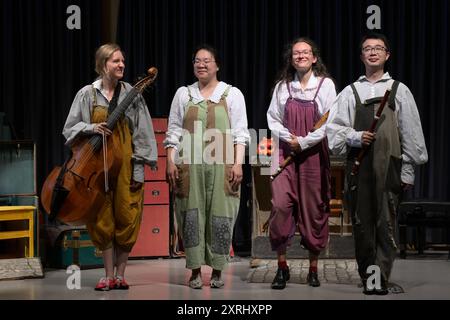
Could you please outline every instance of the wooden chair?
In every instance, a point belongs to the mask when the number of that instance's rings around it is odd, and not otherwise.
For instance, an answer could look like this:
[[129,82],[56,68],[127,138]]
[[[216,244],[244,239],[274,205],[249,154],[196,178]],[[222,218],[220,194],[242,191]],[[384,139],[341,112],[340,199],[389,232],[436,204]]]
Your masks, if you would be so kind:
[[34,257],[34,210],[37,209],[33,206],[0,206],[0,222],[28,220],[28,230],[0,231],[0,240],[12,239],[23,238],[29,238],[28,245],[29,246],[25,245],[25,257]]

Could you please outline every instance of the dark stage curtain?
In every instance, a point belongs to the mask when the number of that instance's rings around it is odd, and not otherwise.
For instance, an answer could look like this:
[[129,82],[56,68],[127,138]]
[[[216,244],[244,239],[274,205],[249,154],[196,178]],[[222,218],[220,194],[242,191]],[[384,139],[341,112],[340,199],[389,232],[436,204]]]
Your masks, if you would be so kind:
[[[450,199],[449,168],[449,146],[450,136],[447,124],[449,120],[449,65],[447,59],[449,52],[449,0],[399,0],[381,1],[339,0],[229,0],[225,1],[203,0],[130,1],[122,0],[118,23],[118,41],[127,53],[128,75],[140,73],[152,64],[161,69],[156,88],[149,104],[153,116],[168,116],[172,98],[177,88],[195,81],[192,70],[191,53],[198,44],[206,42],[215,46],[221,55],[222,61],[219,78],[241,89],[245,96],[250,129],[267,128],[266,114],[270,101],[271,90],[282,63],[282,53],[287,43],[299,36],[309,36],[317,42],[321,49],[323,59],[336,83],[339,91],[362,75],[364,70],[359,57],[359,41],[362,35],[368,31],[366,21],[371,14],[365,13],[369,5],[378,5],[381,10],[381,31],[387,35],[391,43],[392,53],[387,69],[393,77],[405,83],[414,94],[420,114],[429,155],[429,162],[417,169],[415,189],[406,196],[413,198]],[[242,205],[235,237],[244,242],[248,241],[250,214]],[[244,182],[250,182],[248,175]]]
[[[36,166],[38,193],[45,178],[54,166],[63,163],[65,150],[62,130],[73,99],[78,90],[95,79],[94,66],[94,57],[95,49],[101,42],[101,2],[85,0],[2,0],[0,4],[1,29],[0,34],[2,70],[0,78],[1,98],[0,111],[4,112],[15,128],[17,139],[30,139],[36,142],[37,164]],[[66,21],[71,14],[65,12],[70,5],[78,5],[81,13],[81,29],[68,30]]]
[[[177,87],[195,82],[192,71],[191,52],[196,45],[206,42],[216,46],[221,54],[223,65],[219,75],[221,79],[238,87],[246,97],[249,128],[267,128],[266,115],[272,87],[282,63],[281,57],[286,44],[297,36],[310,36],[320,45],[323,58],[340,91],[363,72],[363,66],[359,59],[358,41],[367,30],[366,21],[370,14],[366,13],[368,5],[378,5],[381,10],[381,31],[391,39],[392,53],[387,69],[393,77],[405,83],[414,95],[419,109],[429,154],[429,162],[417,169],[416,184],[409,197],[449,200],[450,194],[448,158],[450,134],[446,124],[450,119],[447,105],[450,101],[449,78],[449,0],[389,0],[383,1],[333,0],[121,0],[118,20],[117,41],[125,51],[127,63],[126,80],[132,81],[150,66],[157,66],[160,71],[156,85],[146,96],[153,117],[168,115],[171,101]],[[53,167],[64,160],[64,141],[61,131],[75,93],[83,86],[94,79],[94,51],[103,41],[102,32],[111,26],[102,18],[110,2],[97,0],[1,0],[0,5],[1,28],[0,35],[2,68],[0,78],[1,101],[0,112],[4,112],[16,129],[18,139],[31,139],[37,142],[37,167],[38,193],[44,179]],[[250,216],[246,205],[249,195],[249,167],[245,169],[243,200],[237,226],[237,240],[243,242],[248,242]],[[81,10],[81,30],[68,30],[66,25],[68,5],[78,5]]]

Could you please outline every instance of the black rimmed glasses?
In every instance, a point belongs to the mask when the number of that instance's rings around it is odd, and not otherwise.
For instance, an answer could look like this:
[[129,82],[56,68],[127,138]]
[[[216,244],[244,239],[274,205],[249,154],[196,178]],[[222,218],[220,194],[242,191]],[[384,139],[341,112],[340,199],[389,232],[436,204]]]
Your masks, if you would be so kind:
[[381,46],[367,46],[361,49],[364,54],[369,54],[373,51],[377,54],[379,54],[388,50],[385,47]]

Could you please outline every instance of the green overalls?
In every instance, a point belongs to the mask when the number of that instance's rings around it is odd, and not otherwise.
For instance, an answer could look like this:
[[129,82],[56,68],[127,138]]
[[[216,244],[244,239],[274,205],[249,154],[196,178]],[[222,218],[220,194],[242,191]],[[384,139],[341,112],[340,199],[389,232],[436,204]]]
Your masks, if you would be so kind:
[[[190,141],[187,146],[188,150],[182,150],[179,156],[184,157],[186,152],[191,151],[191,163],[177,165],[179,172],[179,177],[177,181],[175,207],[177,221],[183,242],[186,258],[186,268],[191,269],[200,268],[202,264],[206,264],[217,270],[222,270],[228,261],[233,233],[233,229],[240,203],[240,190],[232,190],[227,177],[232,167],[234,158],[234,148],[230,133],[230,123],[226,99],[230,86],[225,91],[218,103],[203,100],[195,105],[188,87],[189,99],[183,122],[184,135],[183,140]],[[215,134],[216,138],[208,138],[208,135],[203,135],[207,129],[213,129]]]

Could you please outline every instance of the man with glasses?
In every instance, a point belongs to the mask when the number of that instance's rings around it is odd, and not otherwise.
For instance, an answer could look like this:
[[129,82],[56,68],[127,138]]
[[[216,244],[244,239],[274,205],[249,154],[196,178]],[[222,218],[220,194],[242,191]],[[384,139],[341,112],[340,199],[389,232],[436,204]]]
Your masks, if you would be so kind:
[[[327,135],[331,151],[336,154],[347,154],[346,183],[346,197],[347,207],[352,218],[353,230],[355,242],[355,253],[364,293],[383,295],[388,293],[388,282],[397,250],[395,239],[395,213],[400,193],[414,185],[414,166],[427,162],[428,158],[419,115],[412,93],[405,84],[393,80],[389,74],[384,72],[384,67],[390,56],[390,48],[387,38],[381,34],[373,33],[363,37],[361,43],[361,60],[365,66],[365,74],[352,84],[346,87],[338,96],[334,104],[327,127]],[[367,280],[373,274],[366,270],[372,265],[379,266],[381,275],[381,286],[374,288],[368,286]],[[388,89],[392,90],[374,132],[369,131],[383,96]],[[363,147],[367,149],[364,158],[360,161],[359,170],[355,170],[355,160]]]

